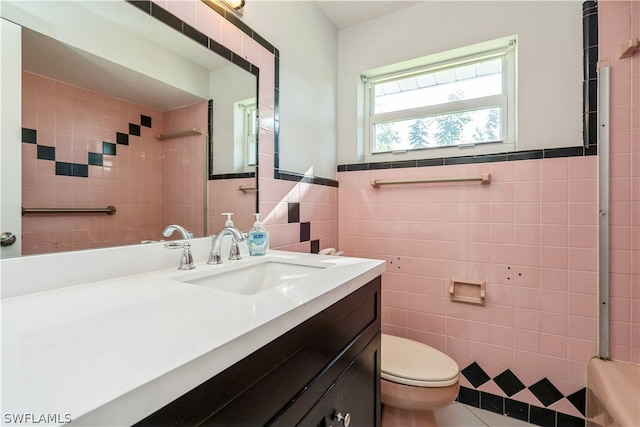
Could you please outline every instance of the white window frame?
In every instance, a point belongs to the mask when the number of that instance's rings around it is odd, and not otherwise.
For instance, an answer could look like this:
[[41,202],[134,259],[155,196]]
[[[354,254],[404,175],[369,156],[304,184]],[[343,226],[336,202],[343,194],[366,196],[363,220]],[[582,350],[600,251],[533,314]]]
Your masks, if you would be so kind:
[[[511,36],[500,39],[434,55],[424,58],[371,71],[361,75],[364,86],[364,122],[365,160],[369,162],[407,160],[438,157],[452,157],[456,156],[510,151],[515,150],[517,130],[517,36]],[[480,98],[446,103],[384,113],[375,114],[375,84],[449,68],[453,68],[479,61],[502,56],[503,83],[502,94]],[[501,107],[503,112],[502,121],[502,141],[493,142],[410,149],[398,151],[373,153],[374,126],[378,123],[473,110],[492,107]]]
[[257,166],[257,149],[258,135],[257,131],[258,127],[257,120],[257,103],[254,102],[249,105],[243,105],[244,109],[244,127],[245,129],[244,134],[246,143],[245,152],[245,167],[249,168]]
[[234,136],[234,166],[235,170],[241,169],[246,172],[250,172],[254,171],[257,164],[258,123],[257,122],[257,103],[254,97],[249,99],[242,100],[234,103],[234,116],[233,120]]

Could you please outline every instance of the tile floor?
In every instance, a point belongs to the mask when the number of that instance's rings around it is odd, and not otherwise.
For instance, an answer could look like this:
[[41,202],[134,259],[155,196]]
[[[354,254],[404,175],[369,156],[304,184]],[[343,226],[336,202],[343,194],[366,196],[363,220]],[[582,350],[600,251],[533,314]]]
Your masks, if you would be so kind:
[[492,412],[454,402],[448,406],[435,412],[437,422],[439,427],[517,427],[532,426],[532,424]]

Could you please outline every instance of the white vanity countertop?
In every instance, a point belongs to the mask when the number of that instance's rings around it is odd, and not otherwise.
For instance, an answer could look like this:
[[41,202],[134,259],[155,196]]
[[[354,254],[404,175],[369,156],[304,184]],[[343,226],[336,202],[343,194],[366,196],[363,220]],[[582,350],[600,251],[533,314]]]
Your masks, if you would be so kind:
[[[111,279],[2,299],[2,423],[18,424],[15,417],[22,417],[26,424],[62,424],[71,420],[71,425],[130,425],[140,420],[347,295],[381,274],[386,267],[383,261],[275,251],[270,251],[267,257],[331,263],[331,267],[320,270],[297,283],[291,283],[254,295],[240,295],[176,281],[175,277],[218,268],[201,263],[191,273],[172,269]],[[257,257],[246,257],[237,263],[254,263]]]

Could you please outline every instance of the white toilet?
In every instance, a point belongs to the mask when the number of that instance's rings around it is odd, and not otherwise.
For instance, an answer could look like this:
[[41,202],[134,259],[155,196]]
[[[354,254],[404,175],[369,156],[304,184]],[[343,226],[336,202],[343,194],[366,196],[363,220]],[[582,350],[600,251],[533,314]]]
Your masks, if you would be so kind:
[[390,335],[382,334],[381,341],[381,378],[382,427],[388,427],[437,426],[433,411],[448,405],[455,400],[459,390],[459,368],[456,362],[445,354],[431,347],[413,340]]

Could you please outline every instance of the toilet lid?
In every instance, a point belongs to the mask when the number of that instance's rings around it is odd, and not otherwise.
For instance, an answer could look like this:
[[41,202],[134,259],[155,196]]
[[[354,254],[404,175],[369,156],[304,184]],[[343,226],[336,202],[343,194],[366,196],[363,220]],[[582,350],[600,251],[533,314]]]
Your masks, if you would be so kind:
[[383,379],[406,385],[429,387],[443,387],[455,384],[458,380],[459,368],[456,362],[445,354],[427,345],[411,340],[382,333],[381,354],[381,375]]

